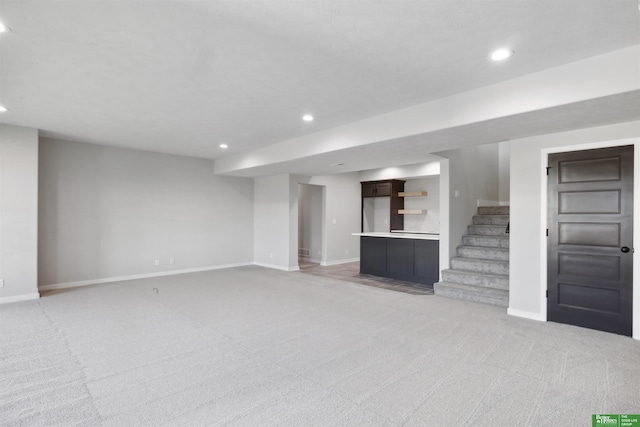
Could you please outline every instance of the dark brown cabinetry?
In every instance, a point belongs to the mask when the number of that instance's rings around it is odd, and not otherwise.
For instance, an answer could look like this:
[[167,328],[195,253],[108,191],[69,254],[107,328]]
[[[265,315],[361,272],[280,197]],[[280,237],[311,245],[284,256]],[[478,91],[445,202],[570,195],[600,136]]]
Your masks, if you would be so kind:
[[361,252],[360,273],[369,274],[417,283],[432,284],[439,280],[439,240],[431,240],[376,237],[361,236],[360,247]]
[[391,182],[370,182],[366,183],[362,183],[362,197],[380,197],[391,196],[392,192],[392,186]]
[[[403,215],[398,212],[404,208],[404,198],[398,196],[399,193],[404,191],[404,187],[405,181],[401,180],[383,180],[379,181],[373,181],[361,182],[362,188],[362,199],[361,210],[363,210],[365,198],[380,197],[390,197],[390,213],[389,220],[390,230],[403,230],[404,224]],[[364,212],[361,218],[361,231],[364,231]]]

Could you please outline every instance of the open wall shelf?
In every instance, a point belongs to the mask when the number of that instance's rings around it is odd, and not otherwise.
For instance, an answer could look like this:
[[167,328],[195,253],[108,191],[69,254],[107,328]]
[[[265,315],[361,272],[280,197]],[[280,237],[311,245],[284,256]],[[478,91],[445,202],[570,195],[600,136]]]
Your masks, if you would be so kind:
[[408,192],[400,192],[398,193],[398,197],[417,197],[426,196],[429,194],[425,191],[412,191]]
[[398,214],[405,215],[415,215],[426,214],[427,212],[427,210],[419,209],[400,209],[399,211],[398,209]]

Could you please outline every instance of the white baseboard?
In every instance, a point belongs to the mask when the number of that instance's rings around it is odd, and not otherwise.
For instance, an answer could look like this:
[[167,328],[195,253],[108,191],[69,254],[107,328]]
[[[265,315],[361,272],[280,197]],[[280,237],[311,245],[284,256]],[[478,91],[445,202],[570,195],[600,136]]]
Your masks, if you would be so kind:
[[275,269],[283,271],[299,271],[299,266],[291,267],[285,267],[277,265],[270,264],[258,262],[254,262],[253,265],[254,265],[267,268]]
[[0,297],[0,304],[13,303],[18,302],[39,299],[41,294],[37,293],[31,293],[33,294],[28,294],[9,297]]
[[360,260],[359,256],[358,258],[354,258],[338,260],[322,262],[321,264],[322,266],[326,266],[337,265],[347,263],[356,262],[360,261]]
[[521,310],[508,308],[507,313],[507,314],[518,317],[525,318],[532,320],[541,321],[547,321],[546,314],[542,313],[538,313],[525,311]]
[[254,263],[248,262],[246,263],[238,263],[187,269],[175,270],[153,273],[142,274],[96,279],[55,284],[44,285],[37,288],[41,291],[45,291],[69,288],[93,285],[98,284],[131,280],[156,277],[189,273],[213,270],[251,265]]

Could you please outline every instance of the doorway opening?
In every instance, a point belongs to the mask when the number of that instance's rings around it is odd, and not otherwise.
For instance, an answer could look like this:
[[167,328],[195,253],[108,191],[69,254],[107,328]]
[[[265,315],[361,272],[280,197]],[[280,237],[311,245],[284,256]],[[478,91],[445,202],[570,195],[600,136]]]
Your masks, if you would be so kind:
[[324,233],[324,186],[308,184],[298,184],[298,264],[300,269],[308,268],[317,266],[323,262]]

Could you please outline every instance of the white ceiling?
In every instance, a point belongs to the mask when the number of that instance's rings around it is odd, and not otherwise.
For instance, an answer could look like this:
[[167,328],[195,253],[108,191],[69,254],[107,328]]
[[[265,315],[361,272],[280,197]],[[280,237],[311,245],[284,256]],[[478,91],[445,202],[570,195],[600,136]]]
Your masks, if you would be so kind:
[[[0,122],[41,129],[42,136],[214,159],[224,155],[235,154],[521,76],[640,43],[640,17],[637,0],[394,0],[196,1],[0,0],[0,20],[13,29],[9,34],[0,35],[0,103],[11,110],[0,115]],[[512,47],[517,53],[508,62],[496,63],[486,59],[492,49],[502,46]],[[582,117],[605,117],[594,113],[594,104],[568,113],[567,123],[583,123]],[[313,170],[314,158],[286,166],[293,172]],[[362,161],[350,168],[374,168],[360,149],[353,155]],[[410,143],[403,154],[414,160],[430,151],[422,145],[419,154],[410,150]],[[314,159],[323,164],[342,157],[337,153]],[[308,124],[299,119],[303,113],[313,113],[317,120]],[[537,118],[542,129],[554,128],[548,121]],[[217,148],[222,141],[232,146],[226,153]],[[608,122],[638,118],[609,117]],[[376,158],[378,162],[389,154],[383,150]]]
[[640,119],[640,90],[631,93],[585,101],[580,103],[551,108],[524,114],[518,114],[499,119],[483,121],[469,125],[453,127],[437,131],[345,149],[339,149],[326,153],[305,157],[290,161],[275,162],[255,167],[246,167],[226,174],[247,177],[266,176],[287,173],[305,175],[323,175],[429,162],[439,160],[441,152],[473,145],[480,145],[538,135],[543,128],[545,132],[551,133]]

